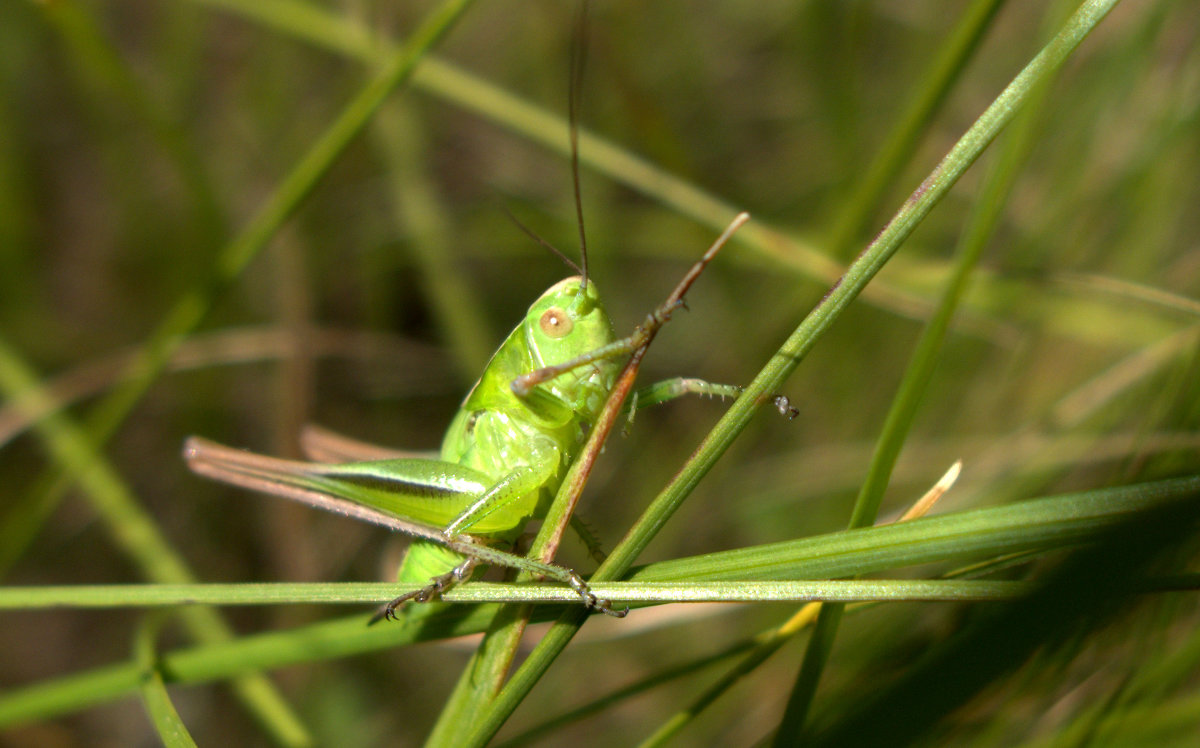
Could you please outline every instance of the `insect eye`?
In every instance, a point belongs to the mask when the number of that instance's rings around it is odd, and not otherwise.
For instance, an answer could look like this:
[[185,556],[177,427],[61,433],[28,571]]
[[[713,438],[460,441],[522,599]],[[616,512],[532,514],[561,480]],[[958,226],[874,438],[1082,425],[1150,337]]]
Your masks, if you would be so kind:
[[573,328],[573,323],[571,319],[563,309],[557,307],[553,307],[544,312],[539,321],[540,328],[548,337],[557,339],[565,336],[571,332]]

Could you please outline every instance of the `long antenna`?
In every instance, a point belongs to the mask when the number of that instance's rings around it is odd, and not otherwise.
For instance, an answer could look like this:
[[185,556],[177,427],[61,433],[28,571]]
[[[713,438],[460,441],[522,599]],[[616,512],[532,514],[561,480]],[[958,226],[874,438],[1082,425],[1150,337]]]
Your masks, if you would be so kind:
[[564,253],[548,241],[539,235],[532,229],[517,218],[505,205],[501,204],[500,208],[513,223],[528,236],[543,247],[559,258],[570,268],[586,279],[586,270],[582,268],[572,260]]
[[586,238],[581,193],[581,185],[579,163],[579,122],[580,92],[585,64],[587,47],[587,0],[581,0],[574,28],[574,37],[571,45],[568,98],[569,135],[574,197],[579,234],[582,272],[581,289],[585,291],[588,279],[588,264]]

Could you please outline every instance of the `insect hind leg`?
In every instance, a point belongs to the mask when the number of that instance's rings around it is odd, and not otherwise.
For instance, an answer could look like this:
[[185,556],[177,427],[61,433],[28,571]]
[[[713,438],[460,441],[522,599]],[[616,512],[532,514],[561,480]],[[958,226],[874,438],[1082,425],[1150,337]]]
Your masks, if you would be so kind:
[[580,575],[572,570],[567,569],[570,578],[568,583],[581,598],[586,609],[594,610],[614,618],[623,618],[630,612],[628,607],[617,609],[613,608],[610,601],[599,597],[592,593],[590,588]]
[[471,557],[467,557],[459,564],[447,572],[431,578],[425,587],[404,594],[387,603],[368,621],[368,625],[372,625],[381,620],[398,620],[397,609],[402,605],[410,601],[421,603],[428,602],[435,599],[448,589],[470,578],[479,563],[478,559]]
[[[460,554],[462,560],[446,572],[428,578],[429,582],[423,587],[395,598],[372,617],[367,625],[383,620],[397,620],[397,608],[409,602],[426,603],[437,598],[448,589],[471,578],[476,568],[481,564],[497,565],[517,569],[565,583],[579,596],[585,608],[618,618],[625,617],[629,608],[614,609],[611,602],[594,594],[584,579],[576,572],[568,568],[519,556],[482,544],[468,535],[445,538],[444,544],[430,544],[433,550]],[[409,548],[410,558],[417,546]],[[419,563],[414,565],[414,570],[421,568]],[[408,578],[413,579],[411,569]]]

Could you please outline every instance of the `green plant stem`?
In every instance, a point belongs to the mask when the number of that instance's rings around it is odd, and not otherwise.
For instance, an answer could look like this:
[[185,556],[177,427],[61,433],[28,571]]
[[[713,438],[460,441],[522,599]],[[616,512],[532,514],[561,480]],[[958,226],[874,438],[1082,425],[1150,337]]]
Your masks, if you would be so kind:
[[[447,0],[425,20],[406,43],[350,103],[279,185],[243,231],[219,252],[213,263],[213,273],[179,300],[139,351],[121,385],[94,408],[87,421],[87,434],[97,449],[107,442],[166,366],[179,345],[199,325],[214,304],[307,197],[392,92],[410,79],[419,60],[441,39],[474,0]],[[60,468],[44,481],[36,505],[53,507],[74,481]]]
[[[611,582],[595,586],[595,591],[629,603],[703,602],[799,602],[822,601],[870,602],[887,601],[970,601],[1004,599],[1023,591],[1023,583],[968,580],[925,580],[877,579],[871,580],[661,582]],[[0,588],[0,610],[55,607],[91,608],[165,607],[184,604],[255,605],[290,603],[371,604],[396,593],[396,586],[388,583],[283,583],[266,585],[242,584],[103,585]],[[557,585],[475,582],[447,591],[442,598],[445,603],[579,604],[578,593],[566,586]]]
[[926,71],[915,77],[921,87],[897,121],[887,139],[872,156],[866,174],[854,180],[854,193],[845,200],[844,209],[837,214],[827,243],[829,256],[841,259],[868,227],[868,222],[884,195],[910,161],[920,138],[968,66],[969,60],[978,49],[986,32],[1006,0],[976,0],[964,14],[962,20],[940,48]]
[[[302,203],[391,92],[409,79],[419,60],[448,31],[473,0],[448,0],[432,13],[407,43],[356,97],[279,186],[243,232],[218,254],[210,277],[182,297],[143,346],[126,379],[88,415],[87,426],[67,453],[51,441],[50,448],[60,464],[40,482],[27,506],[38,507],[33,516],[44,519],[76,480],[105,482],[89,495],[97,505],[114,509],[112,533],[133,543],[149,542],[156,546],[141,557],[147,569],[166,568],[171,582],[190,578],[186,568],[162,540],[155,527],[123,488],[118,478],[101,470],[99,452],[163,370],[185,337],[196,329],[215,302]],[[255,712],[282,742],[299,745],[308,742],[305,732],[268,682],[255,676],[236,686],[248,701],[257,701]],[[231,635],[214,612],[197,609],[190,614],[203,637],[221,638]],[[21,525],[28,530],[26,538],[6,538],[9,555],[26,546],[37,526]],[[9,389],[15,396],[34,391],[36,385],[24,381]],[[20,360],[8,349],[4,357],[11,365]],[[40,405],[57,413],[55,402]],[[65,420],[56,431],[68,434]],[[9,365],[9,373],[17,373],[17,367]]]
[[1163,501],[1095,535],[1093,542],[1072,552],[1044,576],[1033,593],[1016,601],[984,610],[957,633],[935,646],[901,675],[857,698],[842,700],[843,712],[827,724],[794,739],[813,746],[896,746],[931,740],[964,706],[982,694],[993,693],[1001,675],[1020,669],[1037,656],[1053,657],[1060,648],[1075,652],[1081,634],[1129,612],[1134,603],[1127,593],[1163,563],[1176,564],[1181,548],[1194,548],[1195,529],[1200,518],[1200,492]]
[[390,195],[396,222],[406,229],[408,253],[416,263],[422,282],[418,284],[436,311],[436,317],[452,349],[460,377],[468,384],[474,381],[491,356],[493,335],[479,294],[472,289],[458,263],[449,228],[450,223],[423,155],[428,151],[428,138],[412,108],[397,102],[382,107],[371,131],[372,138],[388,165]]
[[[76,477],[111,535],[115,545],[141,569],[146,578],[159,583],[192,583],[194,577],[183,558],[177,554],[117,472],[89,441],[87,435],[67,416],[55,409],[34,375],[4,339],[0,337],[0,387],[19,408],[44,413],[35,426],[53,460]],[[311,741],[306,729],[271,682],[260,674],[249,674],[235,680],[233,688],[253,715],[278,742],[285,745],[308,745]],[[198,642],[215,643],[232,640],[234,633],[216,611],[206,608],[191,608],[182,615],[188,631]]]
[[[1149,507],[1200,491],[1200,476],[1066,495],[882,526],[659,563],[643,568],[635,575],[644,581],[822,579],[956,559],[991,558],[1079,543]],[[403,625],[366,627],[367,614],[164,654],[163,669],[172,683],[199,683],[312,661],[347,656],[484,631],[493,620],[497,606],[430,605],[411,608],[405,613]],[[0,727],[51,717],[121,697],[137,688],[137,668],[133,664],[104,667],[0,694]],[[319,590],[280,585],[234,585],[231,590],[207,586],[169,589],[122,586],[112,592],[128,603],[158,596],[155,604],[187,600],[191,594],[217,596],[229,604],[271,602],[304,594],[321,601],[378,600],[393,596],[394,585],[374,584],[322,585]],[[17,609],[34,603],[38,588],[3,590],[0,599]],[[86,601],[77,588],[45,592],[45,604]],[[1160,580],[1155,589],[1176,589],[1195,583],[1195,579]],[[450,597],[475,595],[472,584],[446,593]],[[551,619],[549,608],[535,608],[535,620]],[[111,604],[100,591],[97,605]]]
[[489,703],[500,689],[516,655],[521,639],[534,612],[527,600],[515,605],[506,605],[498,609],[479,645],[472,653],[453,689],[443,705],[436,722],[425,742],[427,747],[446,746],[452,748],[460,743],[463,736],[472,726],[472,716]]
[[632,684],[620,688],[583,705],[551,718],[523,732],[508,738],[494,748],[515,748],[532,744],[538,739],[542,739],[563,727],[599,713],[656,687],[696,673],[701,670],[720,663],[757,645],[760,641],[756,638],[735,643],[714,654],[663,669]]
[[[238,677],[250,673],[320,659],[334,658],[404,646],[418,642],[481,632],[495,614],[495,606],[428,606],[416,614],[408,615],[404,626],[367,626],[368,615],[363,614],[286,631],[278,631],[180,650],[161,656],[161,670],[174,683],[202,683]],[[115,700],[134,692],[139,688],[140,666],[131,661],[71,675],[8,691],[0,696],[0,727],[8,727],[46,719]]]
[[[996,156],[995,167],[989,170],[960,239],[952,272],[947,279],[937,307],[918,340],[888,412],[848,524],[849,529],[872,526],[876,521],[879,509],[901,451],[910,432],[941,355],[952,321],[983,252],[995,230],[1019,172],[1032,146],[1037,121],[1036,114],[1049,86],[1044,80],[1034,91],[1035,95],[1009,135],[1005,148]],[[803,727],[825,665],[831,653],[844,609],[841,604],[822,606],[789,699],[777,742],[786,742]]]
[[170,699],[164,682],[155,644],[158,633],[167,618],[161,610],[146,617],[137,630],[134,649],[134,660],[138,666],[143,704],[163,744],[169,748],[188,748],[196,745]]
[[172,162],[196,209],[195,229],[214,245],[223,234],[226,224],[225,216],[197,148],[178,124],[170,120],[104,34],[92,13],[77,0],[57,0],[53,2],[33,2],[61,36],[67,50],[73,55],[74,69],[83,84],[99,99],[108,100],[115,97],[120,103],[122,111],[132,113],[150,133],[162,151]]
[[[602,581],[620,578],[676,509],[773,392],[777,392],[826,329],[838,318],[917,226],[1007,124],[1038,82],[1053,72],[1113,6],[1117,0],[1093,0],[1084,4],[1049,45],[1042,50],[995,100],[912,195],[877,238],[864,251],[814,311],[808,315],[711,432],[673,481],[659,495],[592,579]],[[494,735],[573,636],[585,616],[573,610],[564,614],[517,672],[480,721],[480,728],[471,736],[469,745],[482,745]]]
[[[569,156],[566,118],[533,104],[455,66],[432,57],[424,60],[413,78],[413,85],[562,156]],[[582,127],[578,133],[581,164],[715,231],[722,230],[740,210],[728,200],[704,190]],[[375,38],[365,27],[347,18],[295,0],[261,0],[252,4],[231,0],[195,0],[205,5],[217,6],[313,44],[370,63],[389,51],[390,43]],[[845,267],[821,251],[816,245],[795,234],[760,221],[747,226],[739,234],[737,242],[777,264],[823,285],[835,282]],[[883,281],[863,290],[863,300],[904,316],[925,318],[932,309],[926,298]],[[1011,331],[990,320],[976,317],[967,323],[977,333],[995,338],[1011,337]]]

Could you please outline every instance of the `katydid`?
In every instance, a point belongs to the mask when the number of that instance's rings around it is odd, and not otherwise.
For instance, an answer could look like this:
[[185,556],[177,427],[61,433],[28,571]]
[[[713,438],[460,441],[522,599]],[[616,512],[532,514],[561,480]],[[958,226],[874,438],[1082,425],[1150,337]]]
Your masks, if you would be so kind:
[[[586,606],[617,617],[625,615],[594,595],[575,571],[500,551],[494,545],[511,546],[530,519],[542,517],[608,399],[620,369],[619,357],[643,350],[677,307],[691,284],[748,216],[741,213],[678,284],[669,298],[626,338],[617,340],[597,289],[587,276],[587,258],[578,164],[578,91],[583,65],[587,2],[583,2],[575,28],[578,35],[572,50],[569,111],[571,164],[582,261],[577,275],[558,282],[539,298],[493,356],[452,421],[437,456],[397,456],[355,443],[322,437],[317,451],[352,461],[311,463],[282,460],[232,449],[197,438],[189,439],[183,451],[191,469],[203,475],[369,521],[415,536],[396,577],[400,584],[425,585],[390,602],[377,617],[394,618],[397,606],[409,600],[426,602],[451,585],[469,578],[479,562],[521,569],[571,585]],[[740,388],[680,379],[651,391],[644,405],[690,392],[724,396],[740,394]],[[789,418],[795,415],[784,397],[775,397],[776,406]],[[570,260],[516,221],[521,228],[573,266]],[[581,532],[594,556],[599,552],[589,533]]]
[[584,276],[569,277],[546,290],[496,352],[450,424],[437,457],[393,457],[341,463],[302,462],[278,459],[237,450],[194,437],[185,444],[184,455],[190,467],[202,475],[370,521],[415,536],[396,577],[399,584],[426,585],[390,601],[380,615],[394,619],[397,606],[408,600],[423,602],[434,598],[449,585],[469,578],[478,563],[498,564],[532,572],[572,585],[586,606],[617,617],[626,614],[593,595],[576,572],[500,551],[491,545],[511,545],[530,519],[542,516],[606,400],[620,367],[618,358],[643,347],[682,302],[683,294],[728,238],[749,217],[742,213],[685,277],[670,298],[627,338],[618,341],[595,285]]

